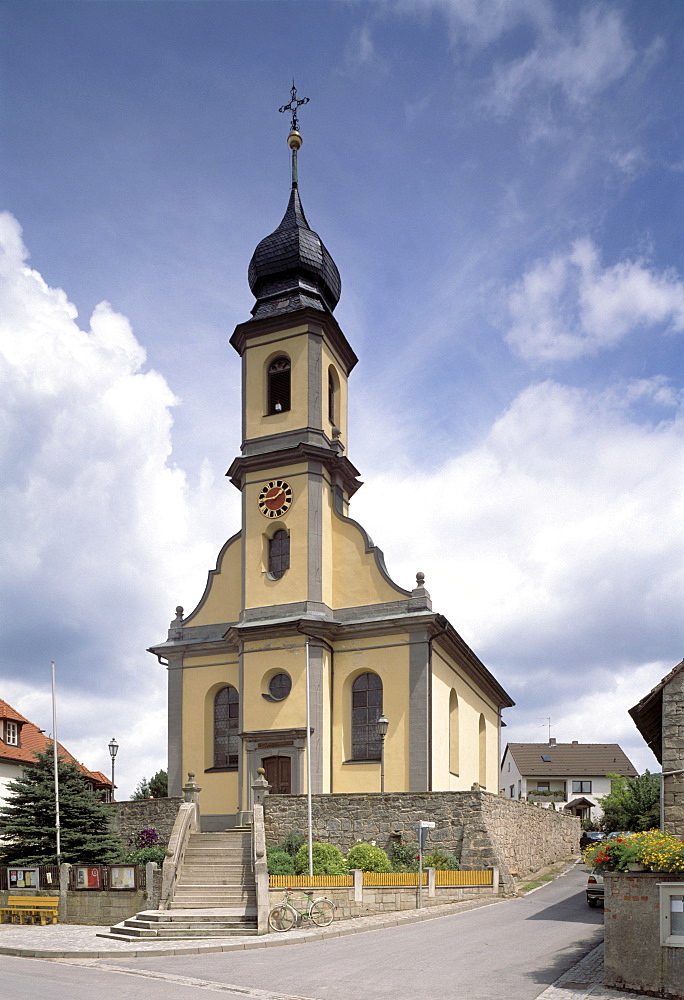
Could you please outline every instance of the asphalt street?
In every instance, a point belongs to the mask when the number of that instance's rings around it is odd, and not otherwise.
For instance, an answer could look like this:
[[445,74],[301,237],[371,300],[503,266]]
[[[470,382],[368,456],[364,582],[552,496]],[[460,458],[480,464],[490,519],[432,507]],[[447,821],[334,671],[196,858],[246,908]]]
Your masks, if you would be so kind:
[[415,1000],[442,1000],[446,997],[468,1000],[533,1000],[602,940],[603,910],[590,910],[585,901],[586,870],[579,865],[555,881],[522,898],[501,902],[479,909],[420,922],[321,941],[287,945],[287,935],[281,938],[283,946],[251,951],[174,956],[50,961],[0,956],[0,999],[10,1000],[93,1000],[98,996],[112,1000],[195,1000],[208,993],[268,1000],[303,997],[307,1000],[376,1000],[387,997]]

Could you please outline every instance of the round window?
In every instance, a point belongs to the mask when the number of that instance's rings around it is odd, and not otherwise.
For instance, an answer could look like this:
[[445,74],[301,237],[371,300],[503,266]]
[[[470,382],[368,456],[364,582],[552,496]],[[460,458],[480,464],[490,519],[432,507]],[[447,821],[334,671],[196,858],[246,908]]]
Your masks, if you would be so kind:
[[285,699],[290,693],[292,685],[291,679],[288,674],[282,672],[273,676],[269,683],[269,693],[272,699],[279,701]]

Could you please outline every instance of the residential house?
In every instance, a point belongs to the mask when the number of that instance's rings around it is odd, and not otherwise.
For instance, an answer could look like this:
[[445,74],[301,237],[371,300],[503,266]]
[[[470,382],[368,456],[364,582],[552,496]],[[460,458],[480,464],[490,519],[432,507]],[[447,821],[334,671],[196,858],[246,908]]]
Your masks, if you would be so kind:
[[662,803],[663,814],[661,818],[664,830],[684,839],[684,660],[682,660],[636,705],[628,711],[641,734],[661,765],[663,786]]
[[507,797],[535,802],[540,805],[568,811],[584,820],[599,822],[603,814],[599,800],[611,791],[610,773],[634,777],[637,771],[618,744],[583,744],[576,740],[569,743],[558,743],[552,737],[548,743],[509,743],[503,755],[500,774],[500,793]]
[[[52,740],[39,728],[14,709],[4,700],[0,699],[0,802],[7,798],[7,783],[21,777],[25,764],[34,762],[36,753],[42,752],[47,748],[52,748]],[[101,771],[91,771],[78,761],[58,742],[58,752],[60,757],[76,765],[93,791],[106,801],[110,801],[112,796],[112,783]]]

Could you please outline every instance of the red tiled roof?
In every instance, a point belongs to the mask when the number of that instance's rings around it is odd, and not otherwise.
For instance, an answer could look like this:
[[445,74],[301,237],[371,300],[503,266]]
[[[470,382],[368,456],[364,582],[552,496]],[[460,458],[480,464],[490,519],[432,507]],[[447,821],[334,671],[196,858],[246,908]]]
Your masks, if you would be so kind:
[[[0,760],[12,762],[18,765],[25,763],[34,763],[36,753],[41,753],[53,747],[53,741],[48,737],[35,725],[15,710],[4,700],[0,699],[0,719],[4,718],[17,723],[19,728],[19,746],[8,745],[0,736]],[[111,781],[101,771],[91,771],[70,754],[61,743],[57,741],[58,753],[61,758],[76,765],[81,772],[97,786],[111,788]]]

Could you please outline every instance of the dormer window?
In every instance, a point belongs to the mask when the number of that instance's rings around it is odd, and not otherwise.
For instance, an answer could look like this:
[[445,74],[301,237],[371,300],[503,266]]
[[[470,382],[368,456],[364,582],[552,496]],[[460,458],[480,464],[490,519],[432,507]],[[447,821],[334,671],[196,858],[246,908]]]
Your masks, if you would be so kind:
[[282,356],[273,360],[269,365],[267,371],[267,411],[268,415],[291,410],[291,366],[289,358]]
[[14,746],[18,746],[18,726],[16,722],[5,720],[5,741],[7,745]]

